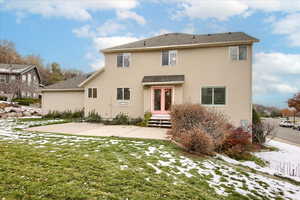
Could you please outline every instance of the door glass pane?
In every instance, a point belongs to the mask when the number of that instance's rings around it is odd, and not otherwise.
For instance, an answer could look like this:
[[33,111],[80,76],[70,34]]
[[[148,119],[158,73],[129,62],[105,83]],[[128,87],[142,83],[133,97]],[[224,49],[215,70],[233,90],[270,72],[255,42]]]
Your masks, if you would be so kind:
[[212,104],[212,88],[202,88],[201,95],[202,93],[201,98],[202,105],[203,104]]
[[165,89],[165,111],[170,111],[172,102],[172,89]]
[[214,88],[214,104],[219,105],[224,105],[225,103],[225,98],[226,100],[225,96],[226,96],[225,92],[225,88]]
[[130,89],[128,88],[124,88],[124,100],[130,100]]
[[154,89],[154,110],[156,111],[160,111],[161,109],[161,89]]

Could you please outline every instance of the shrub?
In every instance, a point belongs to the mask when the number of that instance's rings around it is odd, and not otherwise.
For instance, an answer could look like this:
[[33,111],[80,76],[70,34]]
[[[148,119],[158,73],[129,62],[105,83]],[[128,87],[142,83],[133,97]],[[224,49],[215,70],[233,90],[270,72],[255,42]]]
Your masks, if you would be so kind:
[[259,144],[262,145],[266,142],[267,137],[274,137],[276,134],[275,129],[275,125],[265,121],[261,121],[260,123],[253,123],[252,128],[252,139],[253,143]]
[[7,97],[5,96],[0,96],[0,101],[7,101]]
[[65,119],[82,119],[84,114],[84,111],[82,110],[71,112],[73,111],[67,110],[69,111],[58,112],[60,111],[49,111],[45,116],[44,114],[43,118],[50,119],[58,119],[56,118]]
[[252,123],[255,124],[261,123],[261,119],[259,115],[254,108],[253,110],[252,108]]
[[87,122],[96,123],[100,123],[102,122],[102,118],[98,113],[93,110],[94,111],[89,112],[88,116],[85,118],[86,123]]
[[172,107],[171,116],[172,128],[170,133],[173,137],[177,137],[178,133],[180,135],[183,131],[187,130],[200,129],[204,133],[211,137],[215,148],[217,148],[223,144],[227,130],[230,126],[228,120],[224,114],[213,109],[208,109],[198,104],[182,104],[180,105],[175,105]]
[[148,126],[148,123],[152,116],[152,113],[150,112],[146,112],[144,115],[144,119],[139,123],[137,125],[144,127]]
[[193,128],[185,131],[183,130],[175,136],[174,137],[175,141],[179,141],[179,142],[186,150],[190,152],[195,152],[210,155],[214,152],[214,145],[213,138],[201,128]]
[[228,131],[227,136],[221,149],[220,150],[229,156],[235,159],[240,160],[250,160],[252,159],[252,155],[250,152],[255,146],[256,145],[252,145],[251,138],[251,133],[247,132],[243,128],[239,127],[239,128],[232,129]]
[[129,124],[132,125],[138,125],[143,122],[143,119],[139,117],[137,118],[130,118],[129,120]]
[[28,106],[34,104],[40,103],[40,99],[26,98],[15,98],[17,99],[13,99],[12,102],[16,102],[20,105]]

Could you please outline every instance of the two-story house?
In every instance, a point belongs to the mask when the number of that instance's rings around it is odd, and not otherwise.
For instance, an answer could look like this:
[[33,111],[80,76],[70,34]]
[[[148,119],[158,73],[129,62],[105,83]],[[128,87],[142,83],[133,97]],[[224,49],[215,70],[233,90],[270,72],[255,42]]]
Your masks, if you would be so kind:
[[5,96],[9,98],[39,98],[40,88],[41,81],[39,73],[36,66],[32,65],[16,64],[0,64],[0,96]]
[[208,107],[217,109],[229,116],[232,123],[238,126],[251,124],[252,120],[252,45],[259,40],[241,32],[199,35],[176,33],[170,33],[102,50],[105,58],[105,67],[97,72],[77,86],[77,90],[81,90],[81,96],[86,115],[92,111],[96,111],[104,118],[112,118],[121,113],[125,113],[132,117],[142,117],[145,112],[151,112],[154,118],[168,118],[169,113],[172,105],[186,103],[198,103]]

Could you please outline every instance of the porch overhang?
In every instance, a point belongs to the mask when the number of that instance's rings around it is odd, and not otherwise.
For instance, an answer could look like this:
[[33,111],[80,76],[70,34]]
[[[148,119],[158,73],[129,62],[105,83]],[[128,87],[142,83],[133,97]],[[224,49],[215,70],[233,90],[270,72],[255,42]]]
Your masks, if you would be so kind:
[[158,75],[154,76],[144,76],[143,81],[142,79],[142,84],[145,85],[174,85],[183,84],[184,82],[184,75]]

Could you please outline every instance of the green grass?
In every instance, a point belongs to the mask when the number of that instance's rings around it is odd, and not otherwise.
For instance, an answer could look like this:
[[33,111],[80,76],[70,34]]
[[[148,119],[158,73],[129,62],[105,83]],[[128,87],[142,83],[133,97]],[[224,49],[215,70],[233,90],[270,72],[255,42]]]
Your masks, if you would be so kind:
[[[0,199],[31,199],[35,200],[42,199],[68,199],[72,200],[83,199],[168,199],[192,199],[213,200],[284,199],[277,183],[266,183],[259,179],[253,178],[253,172],[239,166],[235,168],[228,165],[223,161],[190,155],[181,151],[177,146],[166,141],[133,139],[106,137],[90,137],[24,132],[12,124],[18,132],[18,139],[2,140],[0,134]],[[274,197],[261,197],[265,195],[263,190],[270,186],[275,188]],[[250,193],[246,195],[238,192],[237,188]],[[227,196],[219,195],[218,190],[227,192]],[[252,191],[254,187],[260,188],[256,191]],[[32,123],[28,122],[10,122],[13,123]],[[296,191],[289,189],[291,194]],[[37,120],[33,123],[40,124]],[[166,165],[159,163],[167,163]],[[218,177],[218,181],[214,181]]]
[[[19,143],[11,144],[0,142],[0,197],[4,197],[10,199],[127,199],[220,199],[208,186],[203,180],[193,180],[193,184],[180,183],[176,185],[172,184],[173,180],[169,176],[154,173],[152,168],[146,164],[147,160],[135,158],[129,155],[134,151],[128,145],[125,149],[118,147],[103,147],[99,153],[93,150],[99,143],[92,143],[89,145],[83,144],[79,147],[71,148],[67,145],[64,147],[60,146],[58,151],[53,145],[47,145],[43,148],[34,148],[37,146]],[[120,170],[121,164],[129,166],[127,170]],[[145,181],[147,177],[152,181]],[[155,141],[156,145],[162,143]]]

